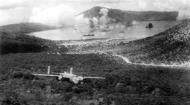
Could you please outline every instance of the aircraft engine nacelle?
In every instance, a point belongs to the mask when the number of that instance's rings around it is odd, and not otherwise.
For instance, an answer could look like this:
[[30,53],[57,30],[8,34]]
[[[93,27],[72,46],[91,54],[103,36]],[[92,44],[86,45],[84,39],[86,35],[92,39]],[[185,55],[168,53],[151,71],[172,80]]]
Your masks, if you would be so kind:
[[74,83],[77,84],[81,81],[83,81],[84,78],[82,77],[74,77],[69,79]]
[[60,74],[58,77],[58,80],[61,80],[63,78]]

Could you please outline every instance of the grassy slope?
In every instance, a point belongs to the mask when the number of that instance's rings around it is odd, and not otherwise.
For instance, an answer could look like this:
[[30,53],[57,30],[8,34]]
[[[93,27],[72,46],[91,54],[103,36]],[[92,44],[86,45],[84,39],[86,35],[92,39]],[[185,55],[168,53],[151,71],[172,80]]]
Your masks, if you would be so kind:
[[115,39],[107,41],[98,41],[92,44],[87,44],[80,46],[75,45],[70,47],[69,46],[69,51],[72,52],[87,53],[92,52],[90,53],[97,52],[104,52],[115,53],[120,55],[124,55],[125,57],[129,58],[130,61],[137,63],[137,62],[146,63],[159,63],[157,64],[163,63],[167,64],[178,63],[182,63],[190,60],[190,32],[189,34],[190,27],[190,20],[185,20],[180,24],[175,26],[165,31],[153,36],[142,39],[137,40],[128,42],[127,40],[123,39],[124,40],[120,39],[117,40]]
[[[2,56],[1,59],[1,60],[5,62],[2,63],[3,67],[14,67],[18,68],[29,69],[29,71],[32,72],[44,72],[44,70],[46,74],[47,67],[48,65],[52,66],[52,71],[57,70],[54,72],[62,72],[69,69],[69,67],[74,67],[78,68],[73,72],[78,73],[83,72],[80,70],[83,70],[90,73],[91,70],[93,71],[93,70],[97,72],[97,73],[100,72],[99,75],[104,75],[100,73],[102,72],[112,68],[111,65],[117,64],[120,66],[116,61],[110,59],[104,55],[86,54],[65,54],[61,55],[57,54],[37,53],[19,53],[17,54],[10,54]],[[37,69],[42,69],[42,71],[40,71]],[[96,70],[97,68],[98,70],[98,71]],[[39,71],[34,71],[37,70],[38,70]],[[30,71],[31,70],[32,68],[32,71]],[[88,71],[89,69],[90,71]],[[7,63],[8,62],[10,63]],[[105,68],[107,69],[104,69]]]
[[28,52],[40,52],[49,50],[51,46],[55,46],[54,42],[52,41],[39,38],[32,36],[27,35],[27,33],[39,31],[48,30],[55,28],[56,27],[52,27],[35,23],[22,23],[18,24],[15,24],[3,26],[0,27],[0,40],[1,38],[0,45],[0,54],[16,53],[23,52],[21,53]]
[[138,40],[136,41],[132,41],[128,43],[126,43],[120,46],[123,51],[120,51],[120,53],[125,55],[126,56],[131,60],[134,62],[145,62],[164,63],[170,63],[175,62],[179,63],[181,62],[188,61],[190,58],[190,32],[189,34],[190,26],[190,20],[185,20],[180,24],[169,29],[164,32],[158,34],[154,36],[143,39]]
[[[13,102],[33,104],[48,103],[55,104],[64,103],[68,105],[73,104],[75,105],[82,100],[86,102],[91,99],[86,98],[89,97],[103,97],[104,101],[102,102],[105,103],[110,102],[110,100],[114,100],[117,105],[144,105],[151,104],[158,105],[162,104],[167,105],[185,105],[186,102],[189,101],[189,92],[190,88],[189,86],[190,80],[189,76],[190,72],[182,69],[172,68],[142,66],[138,65],[134,65],[128,64],[124,65],[105,55],[87,54],[79,54],[69,55],[65,54],[61,55],[54,54],[38,53],[26,53],[21,54],[9,54],[1,56],[0,60],[1,62],[0,77],[1,85],[0,89],[2,98],[0,99],[6,101],[8,100]],[[74,67],[74,73],[82,75],[99,76],[105,76],[107,80],[86,80],[84,84],[82,85],[73,86],[71,83],[65,82],[61,82],[51,78],[35,78],[31,77],[30,73],[45,73],[48,65],[51,65],[52,73],[58,72],[62,72],[69,69],[69,67]],[[74,95],[78,100],[73,99]],[[20,73],[24,76],[18,75]]]

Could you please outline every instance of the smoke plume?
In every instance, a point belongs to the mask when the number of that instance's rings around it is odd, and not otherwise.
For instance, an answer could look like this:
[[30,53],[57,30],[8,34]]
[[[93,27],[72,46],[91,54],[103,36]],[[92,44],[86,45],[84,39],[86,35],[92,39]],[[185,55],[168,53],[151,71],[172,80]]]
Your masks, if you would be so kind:
[[[108,16],[109,10],[108,8],[101,8],[99,12],[99,16],[101,17],[86,18],[82,15],[77,16],[76,21],[76,25],[79,30],[82,30],[82,32],[89,33],[99,32],[104,33],[104,34],[101,35],[105,35],[105,33],[106,32],[108,32],[113,31],[117,33],[123,31],[126,27],[121,23],[116,23],[114,22],[115,20]],[[81,27],[86,27],[82,29],[81,28]]]

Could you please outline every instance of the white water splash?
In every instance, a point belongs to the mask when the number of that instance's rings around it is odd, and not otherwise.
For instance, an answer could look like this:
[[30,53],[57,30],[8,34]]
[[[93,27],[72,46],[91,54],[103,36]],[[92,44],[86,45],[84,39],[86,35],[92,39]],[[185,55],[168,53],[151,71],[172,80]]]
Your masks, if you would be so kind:
[[122,58],[126,63],[133,63],[131,62],[130,61],[128,58],[121,55],[114,55],[114,56]]
[[152,63],[148,64],[144,63],[132,63],[128,58],[121,55],[113,55],[120,58],[124,60],[126,63],[138,65],[150,66],[159,67],[181,67],[185,68],[190,69],[190,61],[185,62],[180,64],[175,63],[171,64],[163,64],[165,63],[160,64],[156,64]]

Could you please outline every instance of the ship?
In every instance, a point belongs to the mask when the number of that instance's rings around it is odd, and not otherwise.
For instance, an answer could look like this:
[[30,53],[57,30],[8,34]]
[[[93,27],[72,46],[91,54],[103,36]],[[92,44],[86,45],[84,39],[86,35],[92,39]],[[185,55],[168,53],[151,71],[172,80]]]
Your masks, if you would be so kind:
[[82,36],[96,36],[93,34],[85,34]]

